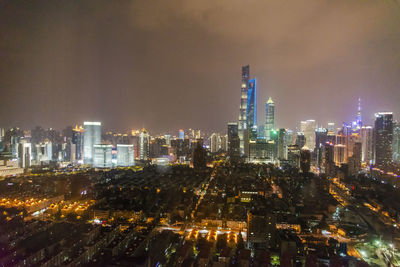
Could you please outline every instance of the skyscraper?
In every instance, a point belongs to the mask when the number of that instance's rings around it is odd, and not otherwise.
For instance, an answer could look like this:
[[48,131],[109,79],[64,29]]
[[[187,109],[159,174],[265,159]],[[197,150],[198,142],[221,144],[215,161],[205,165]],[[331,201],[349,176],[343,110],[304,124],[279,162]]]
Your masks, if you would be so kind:
[[248,84],[247,105],[247,111],[246,115],[247,119],[247,125],[248,129],[253,129],[254,126],[257,126],[257,83],[256,79],[251,79],[253,80],[249,80]]
[[362,123],[361,108],[361,98],[359,98],[358,101],[358,110],[356,118],[356,128],[359,129],[362,127]]
[[235,161],[239,160],[240,156],[240,141],[238,133],[238,124],[233,122],[229,123],[228,124],[228,154],[230,158],[231,161]]
[[93,166],[96,168],[111,168],[112,166],[112,145],[104,144],[95,144],[93,147]]
[[392,148],[393,126],[393,112],[380,112],[375,114],[375,127],[374,131],[375,145],[375,165],[382,167],[389,165],[392,161]]
[[143,128],[140,133],[139,142],[139,147],[140,151],[139,156],[140,160],[147,160],[149,156],[149,146],[150,140],[149,134],[145,128]]
[[75,160],[82,160],[83,148],[83,143],[84,137],[83,139],[84,134],[84,130],[81,125],[79,128],[76,124],[76,126],[72,132],[72,144],[75,145]]
[[183,139],[181,140],[185,139],[185,137],[184,130],[180,129],[179,132],[179,139]]
[[394,124],[393,133],[393,161],[397,163],[400,163],[400,123],[398,122]]
[[101,142],[101,122],[84,122],[84,152],[84,163],[87,164],[93,164],[94,152],[94,145],[102,143]]
[[271,130],[273,130],[275,126],[274,121],[274,115],[275,105],[271,97],[269,97],[269,98],[265,105],[266,122],[265,123],[265,136],[267,140],[271,140],[270,139]]
[[248,89],[248,85],[250,73],[250,69],[249,65],[242,67],[242,75],[241,92],[240,111],[239,115],[238,132],[239,137],[240,141],[240,153],[244,154],[244,133],[247,128],[247,105]]
[[134,164],[134,149],[132,144],[117,144],[117,166],[126,167],[135,165]]
[[221,141],[220,134],[216,133],[213,133],[210,137],[210,149],[211,153],[217,153],[221,147]]
[[303,132],[306,140],[306,144],[305,145],[309,150],[314,151],[316,142],[315,138],[316,122],[315,120],[307,120],[305,121],[301,121],[301,132]]
[[373,127],[371,126],[362,126],[360,130],[360,135],[362,147],[361,149],[362,153],[362,158],[361,156],[362,162],[363,162],[367,164],[371,164],[373,160]]

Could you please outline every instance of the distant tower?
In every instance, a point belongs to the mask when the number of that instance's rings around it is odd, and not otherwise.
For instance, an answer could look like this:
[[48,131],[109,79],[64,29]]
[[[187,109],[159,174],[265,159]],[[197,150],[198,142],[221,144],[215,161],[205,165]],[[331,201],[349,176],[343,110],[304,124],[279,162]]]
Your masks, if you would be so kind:
[[265,134],[266,140],[270,140],[271,138],[270,139],[271,130],[273,130],[275,126],[274,123],[274,115],[275,105],[271,97],[269,97],[269,98],[265,105],[266,122],[265,125]]
[[185,139],[185,137],[184,130],[180,129],[179,132],[179,139],[183,139],[181,140]]
[[240,151],[242,155],[244,152],[244,133],[247,128],[247,123],[246,125],[247,117],[247,109],[248,85],[250,73],[249,65],[242,67],[242,73],[241,92],[240,111],[239,116],[238,131],[240,142]]
[[356,120],[356,125],[359,130],[362,126],[362,122],[361,109],[361,98],[359,98],[358,101],[358,110]]

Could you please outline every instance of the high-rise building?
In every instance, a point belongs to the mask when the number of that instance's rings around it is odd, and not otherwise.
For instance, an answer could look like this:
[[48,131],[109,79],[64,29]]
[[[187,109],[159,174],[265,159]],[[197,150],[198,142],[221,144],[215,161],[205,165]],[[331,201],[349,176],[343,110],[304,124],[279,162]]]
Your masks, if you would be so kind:
[[220,150],[221,146],[221,141],[220,134],[216,133],[212,133],[210,137],[210,149],[211,153],[216,153]]
[[84,157],[84,163],[87,164],[93,164],[94,152],[94,145],[100,144],[101,142],[101,122],[84,122],[84,139],[83,143],[84,147],[83,149]]
[[185,139],[185,137],[184,130],[180,129],[179,132],[179,139],[183,139],[181,140]]
[[31,143],[26,142],[26,140],[22,140],[18,147],[19,152],[18,150],[19,163],[21,168],[28,168],[31,166],[32,160],[32,147]]
[[222,135],[220,136],[221,144],[221,149],[222,151],[227,152],[228,150],[228,135]]
[[300,168],[300,149],[298,145],[289,145],[288,148],[288,162],[291,167],[296,168]]
[[140,133],[139,142],[139,148],[140,152],[139,157],[140,160],[148,160],[149,154],[149,148],[150,138],[149,134],[145,128],[143,128]]
[[287,157],[287,148],[286,137],[286,133],[287,133],[285,129],[279,129],[278,138],[278,159],[281,160],[286,159]]
[[349,158],[348,160],[348,164],[349,168],[348,169],[349,175],[355,175],[361,170],[361,166],[362,148],[362,143],[360,142],[355,142],[353,145],[353,149],[352,154]]
[[333,143],[325,143],[323,149],[323,154],[321,167],[321,171],[324,173],[329,177],[334,177],[336,173],[334,153],[335,152]]
[[132,144],[117,144],[117,166],[126,167],[135,165],[134,164],[134,149]]
[[375,126],[374,130],[375,148],[375,164],[381,167],[388,166],[392,162],[393,152],[392,154],[393,128],[393,112],[380,112],[375,114]]
[[257,126],[257,83],[256,79],[251,79],[253,80],[249,80],[248,84],[247,105],[246,116],[247,128],[251,130],[253,129],[253,127]]
[[111,168],[112,166],[112,145],[104,144],[95,144],[93,147],[93,154],[94,152],[93,161],[93,166],[96,168]]
[[393,133],[393,161],[397,163],[400,163],[400,123],[398,122],[394,124]]
[[327,127],[328,133],[328,134],[333,135],[337,134],[336,133],[335,124],[334,122],[329,122],[328,125],[328,129]]
[[231,161],[235,161],[239,160],[240,156],[240,141],[238,133],[238,123],[230,122],[232,123],[228,123],[228,157],[229,155]]
[[373,160],[373,127],[371,126],[362,126],[360,130],[360,134],[362,146],[362,162],[363,162],[367,164],[371,164]]
[[356,121],[357,129],[360,129],[362,127],[362,123],[361,108],[361,98],[359,98],[358,101],[358,110],[356,118]]
[[306,142],[306,138],[303,132],[297,132],[296,138],[295,141],[295,145],[297,145],[299,149],[301,149],[305,146]]
[[243,154],[244,152],[244,133],[247,128],[247,116],[248,90],[248,86],[250,74],[250,69],[249,65],[242,67],[241,90],[240,112],[239,114],[238,133],[240,141],[240,153]]
[[316,139],[316,143],[315,152],[317,159],[316,157],[318,167],[321,167],[322,163],[324,146],[328,140],[327,139],[327,129],[323,128],[317,128],[315,132]]
[[265,126],[265,136],[267,140],[270,140],[270,135],[275,126],[274,116],[275,110],[275,105],[271,97],[269,97],[269,98],[265,105],[265,113],[266,117]]
[[316,142],[315,138],[316,122],[315,120],[307,120],[305,121],[301,121],[301,132],[303,132],[306,140],[306,144],[305,145],[309,150],[314,151]]
[[78,161],[83,159],[82,154],[83,156],[83,150],[84,144],[83,146],[84,134],[84,130],[81,125],[79,128],[77,125],[76,125],[72,132],[72,144],[76,145],[75,146],[75,160],[79,160]]
[[346,163],[346,146],[342,144],[338,144],[334,146],[334,157],[335,163],[337,166],[341,166],[341,164]]

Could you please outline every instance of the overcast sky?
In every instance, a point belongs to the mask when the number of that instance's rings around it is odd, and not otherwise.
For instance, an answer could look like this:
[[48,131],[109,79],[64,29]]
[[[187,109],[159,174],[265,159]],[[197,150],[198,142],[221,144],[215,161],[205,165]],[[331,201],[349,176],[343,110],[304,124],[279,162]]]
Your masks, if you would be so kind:
[[376,111],[393,111],[398,119],[400,112],[400,6],[396,1],[376,0],[298,0],[294,1],[276,0],[182,0],[112,1],[108,0],[78,1],[0,1],[0,127],[16,126],[30,128],[36,125],[59,128],[80,123],[85,120],[101,120],[106,129],[123,130],[145,127],[151,132],[174,131],[180,128],[196,128],[225,131],[227,122],[237,120],[240,98],[241,66],[249,63],[251,76],[258,79],[258,122],[264,124],[264,103],[270,95],[276,103],[276,121],[278,127],[297,128],[300,120],[315,119],[324,126],[328,121],[340,122],[354,120],[358,96],[363,100],[363,117],[371,122]]

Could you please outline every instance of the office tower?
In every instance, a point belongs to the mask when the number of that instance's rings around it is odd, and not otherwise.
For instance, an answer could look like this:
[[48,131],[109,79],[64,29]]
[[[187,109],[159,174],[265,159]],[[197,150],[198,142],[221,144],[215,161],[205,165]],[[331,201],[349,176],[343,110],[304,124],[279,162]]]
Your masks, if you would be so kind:
[[295,140],[294,139],[294,134],[292,130],[288,129],[287,128],[285,138],[285,142],[287,146],[292,145],[293,145]]
[[185,137],[184,130],[180,129],[179,132],[179,139],[183,139],[181,140],[185,139]]
[[249,80],[248,84],[247,105],[246,115],[247,121],[246,119],[248,129],[252,130],[254,126],[257,126],[257,83],[256,79],[251,79],[253,80]]
[[295,145],[297,145],[299,149],[303,148],[305,146],[306,142],[306,138],[303,132],[297,132],[295,143]]
[[322,158],[321,171],[327,175],[329,177],[334,177],[336,173],[334,153],[334,144],[330,143],[325,143],[323,146],[323,154]]
[[238,133],[240,141],[240,153],[243,154],[244,152],[244,133],[247,128],[247,111],[248,85],[250,74],[250,69],[249,65],[242,67],[241,90],[240,112],[239,114]]
[[132,144],[117,144],[117,166],[124,167],[133,166],[134,164],[134,149]]
[[298,145],[289,145],[288,148],[288,162],[291,167],[296,168],[300,168],[300,149]]
[[140,152],[139,159],[142,160],[148,160],[149,154],[149,147],[150,139],[149,134],[145,128],[143,128],[140,133],[139,140],[139,148]]
[[83,150],[84,154],[84,163],[87,164],[93,164],[94,150],[94,145],[102,143],[101,142],[101,122],[84,122],[84,140],[83,142],[84,146]]
[[323,128],[317,128],[315,132],[316,142],[315,153],[317,157],[317,164],[320,168],[321,167],[323,155],[323,149],[325,144],[328,140],[327,139],[327,129]]
[[228,123],[228,157],[229,155],[231,161],[235,161],[239,160],[240,156],[240,141],[238,133],[238,123],[236,123],[230,122],[232,123]]
[[309,150],[314,151],[316,142],[315,137],[316,124],[315,120],[308,120],[304,121],[301,121],[301,133],[302,131],[305,137],[306,143],[305,145]]
[[328,125],[328,129],[327,127],[328,133],[328,135],[334,135],[336,134],[335,123],[333,122],[329,122]]
[[34,145],[36,149],[36,153],[35,157],[34,157],[37,162],[37,163],[44,162],[48,162],[52,160],[53,158],[52,147],[52,142],[50,142],[47,138],[45,141]]
[[377,166],[384,167],[389,165],[392,161],[393,153],[392,155],[393,121],[393,112],[380,112],[375,114],[375,126],[374,130],[375,146],[375,163]]
[[217,133],[213,133],[210,137],[210,149],[211,153],[216,153],[220,150],[221,144],[221,139],[219,134]]
[[345,157],[346,157],[346,146],[342,144],[338,144],[334,146],[334,160],[336,165],[339,166],[347,161]]
[[220,136],[221,144],[221,149],[222,151],[227,152],[228,150],[228,135],[222,135]]
[[269,97],[269,98],[265,105],[265,113],[266,117],[265,126],[265,136],[267,140],[270,140],[270,136],[271,132],[274,128],[275,127],[274,120],[275,105],[271,97]]
[[302,148],[300,152],[300,166],[302,173],[309,173],[311,165],[311,151],[308,149],[306,148]]
[[207,161],[206,156],[207,158],[207,153],[205,149],[202,147],[200,143],[197,143],[196,146],[193,151],[193,165],[195,169],[204,168],[206,167]]
[[400,123],[398,122],[394,124],[393,131],[393,161],[397,163],[400,163]]
[[366,163],[368,165],[372,163],[373,159],[373,127],[371,126],[362,126],[360,130],[360,135],[362,146],[362,162]]
[[171,135],[168,134],[164,135],[164,136],[166,143],[167,146],[171,146]]
[[21,168],[28,168],[31,166],[32,160],[32,147],[31,143],[26,142],[26,140],[22,140],[19,146],[18,147],[18,151],[19,163]]
[[278,135],[278,159],[281,160],[286,159],[287,157],[287,152],[286,135],[286,130],[284,129],[280,129]]
[[80,126],[76,125],[72,132],[72,144],[76,145],[75,146],[75,160],[79,161],[83,159],[83,150],[84,144],[83,146],[84,134],[84,129]]
[[355,142],[353,145],[353,149],[352,154],[349,158],[348,160],[348,164],[349,168],[348,169],[349,175],[356,175],[361,170],[361,166],[362,148],[362,143],[360,142]]
[[111,168],[112,166],[112,145],[104,144],[95,144],[93,147],[93,166],[96,168]]

